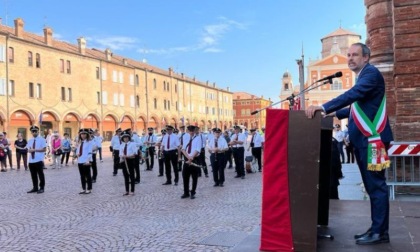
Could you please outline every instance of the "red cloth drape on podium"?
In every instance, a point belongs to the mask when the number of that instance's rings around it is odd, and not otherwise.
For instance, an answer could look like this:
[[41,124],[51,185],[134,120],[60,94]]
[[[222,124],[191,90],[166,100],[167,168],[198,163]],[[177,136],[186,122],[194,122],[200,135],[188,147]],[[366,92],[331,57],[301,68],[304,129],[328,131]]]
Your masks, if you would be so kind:
[[260,250],[267,251],[294,251],[293,246],[292,227],[290,209],[288,170],[288,136],[289,114],[289,110],[268,109],[267,113],[264,150],[264,169],[263,178],[262,213],[261,238],[261,245]]

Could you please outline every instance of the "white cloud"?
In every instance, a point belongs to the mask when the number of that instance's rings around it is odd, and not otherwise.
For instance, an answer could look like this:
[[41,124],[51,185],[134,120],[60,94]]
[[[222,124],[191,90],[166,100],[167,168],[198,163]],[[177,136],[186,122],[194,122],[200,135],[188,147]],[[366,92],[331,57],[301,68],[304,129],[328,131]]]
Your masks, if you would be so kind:
[[366,35],[366,24],[364,23],[357,23],[359,24],[354,24],[350,26],[350,29],[358,34],[359,34],[363,37],[367,36]]
[[108,48],[112,50],[122,50],[135,48],[137,46],[136,44],[138,40],[135,38],[120,36],[114,36],[112,37],[96,38],[90,37],[85,39],[89,41],[93,44],[98,45],[101,47]]

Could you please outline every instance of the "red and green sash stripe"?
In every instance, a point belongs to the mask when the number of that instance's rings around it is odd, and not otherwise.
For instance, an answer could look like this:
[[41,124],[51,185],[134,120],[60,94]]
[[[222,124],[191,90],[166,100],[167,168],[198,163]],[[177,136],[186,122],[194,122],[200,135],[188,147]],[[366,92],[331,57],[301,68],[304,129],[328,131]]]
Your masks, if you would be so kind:
[[373,171],[380,171],[389,167],[390,167],[390,161],[385,147],[380,137],[380,133],[384,130],[387,120],[386,111],[386,97],[384,96],[377,113],[374,118],[373,123],[366,115],[356,101],[351,107],[351,114],[354,120],[356,125],[361,132],[364,136],[368,137],[368,166],[368,170]]

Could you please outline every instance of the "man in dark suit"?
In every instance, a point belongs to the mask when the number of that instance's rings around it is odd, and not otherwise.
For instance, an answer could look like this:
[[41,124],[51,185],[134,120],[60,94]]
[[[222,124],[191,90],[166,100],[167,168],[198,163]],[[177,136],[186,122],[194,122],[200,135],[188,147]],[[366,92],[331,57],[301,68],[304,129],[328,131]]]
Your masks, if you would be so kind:
[[[365,45],[361,43],[356,43],[350,46],[347,56],[349,68],[356,74],[356,84],[349,90],[343,94],[320,106],[310,106],[306,111],[306,115],[311,119],[316,111],[322,111],[329,116],[336,116],[338,119],[349,118],[348,128],[349,132],[349,140],[353,143],[356,158],[364,185],[370,198],[371,206],[371,218],[372,222],[371,226],[365,233],[355,235],[356,244],[363,245],[369,245],[381,243],[389,243],[389,237],[388,233],[389,225],[389,198],[384,169],[389,166],[389,161],[385,150],[393,139],[392,132],[386,115],[385,92],[385,83],[382,75],[377,68],[369,64],[370,52],[369,48]],[[373,124],[381,113],[385,115],[374,128],[372,135],[369,134],[360,122],[367,122]],[[368,154],[368,147],[372,148],[372,142],[378,146],[378,157],[384,156],[386,157],[377,163],[376,156]],[[374,142],[370,136],[377,136]],[[360,115],[365,115],[364,120]],[[386,147],[381,149],[382,144]],[[352,105],[351,108],[346,106]]]

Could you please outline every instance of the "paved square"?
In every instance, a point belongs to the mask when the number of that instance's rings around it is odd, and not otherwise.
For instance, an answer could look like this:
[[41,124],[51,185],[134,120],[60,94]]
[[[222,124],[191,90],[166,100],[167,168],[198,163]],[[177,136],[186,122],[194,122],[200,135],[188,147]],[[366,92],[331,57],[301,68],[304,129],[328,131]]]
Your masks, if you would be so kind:
[[196,199],[180,199],[183,192],[181,176],[179,185],[160,185],[165,181],[165,177],[157,177],[157,161],[153,171],[144,171],[144,165],[141,166],[141,184],[136,185],[136,196],[122,197],[125,190],[121,169],[116,177],[112,176],[112,166],[111,157],[107,153],[103,163],[98,163],[98,174],[97,183],[93,184],[93,193],[89,195],[78,195],[81,189],[79,172],[76,165],[58,169],[50,169],[45,170],[46,185],[44,194],[26,194],[32,188],[32,184],[29,171],[17,170],[8,171],[0,174],[0,237],[1,251],[210,251],[228,251],[233,247],[225,246],[212,246],[199,243],[217,232],[250,233],[259,225],[261,217],[261,173],[248,174],[244,180],[235,178],[234,169],[225,169],[226,178],[225,187],[213,187],[212,176],[199,178]]

